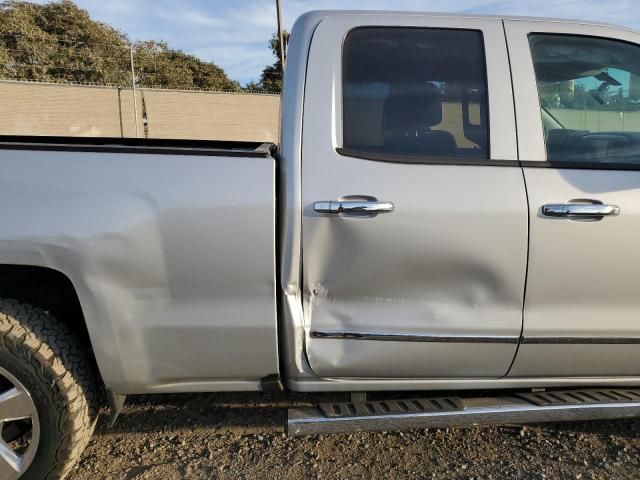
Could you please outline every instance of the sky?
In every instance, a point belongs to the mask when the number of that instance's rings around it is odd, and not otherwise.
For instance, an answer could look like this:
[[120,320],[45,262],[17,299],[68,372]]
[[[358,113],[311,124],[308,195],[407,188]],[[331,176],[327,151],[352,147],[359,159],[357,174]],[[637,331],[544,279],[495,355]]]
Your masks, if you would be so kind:
[[[170,46],[221,66],[232,79],[240,81],[243,85],[252,80],[257,80],[264,66],[275,61],[268,47],[269,38],[276,29],[275,0],[75,0],[79,6],[89,11],[92,17],[118,28],[134,40],[166,40]],[[640,9],[636,0],[451,0],[445,2],[440,0],[281,0],[285,28],[289,30],[297,17],[306,11],[321,9],[368,9],[476,13],[545,16],[592,20],[623,25],[640,30]]]

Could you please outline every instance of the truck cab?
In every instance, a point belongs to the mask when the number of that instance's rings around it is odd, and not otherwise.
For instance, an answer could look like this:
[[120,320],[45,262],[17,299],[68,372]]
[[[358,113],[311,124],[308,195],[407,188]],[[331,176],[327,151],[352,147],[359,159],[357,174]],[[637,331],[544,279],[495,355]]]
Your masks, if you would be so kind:
[[[570,385],[636,381],[640,357],[636,277],[640,271],[640,260],[634,253],[640,185],[638,142],[640,137],[638,33],[616,27],[557,20],[393,13],[329,12],[304,15],[293,30],[283,105],[281,185],[286,185],[294,169],[301,177],[299,192],[288,184],[281,207],[281,286],[283,295],[301,297],[302,309],[285,300],[288,387],[305,389],[459,388]],[[329,201],[342,210],[328,213],[313,207]],[[392,211],[375,211],[380,202],[394,206]],[[350,212],[349,203],[370,205]]]

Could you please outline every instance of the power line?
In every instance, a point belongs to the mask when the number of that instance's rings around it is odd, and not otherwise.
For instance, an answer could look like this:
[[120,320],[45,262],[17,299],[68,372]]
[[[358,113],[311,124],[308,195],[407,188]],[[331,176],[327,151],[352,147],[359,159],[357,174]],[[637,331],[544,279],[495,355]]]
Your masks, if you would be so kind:
[[[155,85],[138,85],[136,90],[147,91],[152,90],[161,92],[216,93],[250,94],[269,95],[278,96],[278,93],[265,90],[245,89],[223,89],[209,88],[187,87],[168,87],[164,85]],[[97,88],[116,88],[122,90],[131,90],[132,86],[128,84],[102,83],[59,80],[52,79],[50,80],[28,80],[12,77],[2,77],[0,74],[0,82],[5,82],[21,84],[30,84],[56,86],[81,86]]]
[[[38,56],[45,57],[61,57],[69,59],[74,57],[71,55],[58,51],[46,52],[34,50],[30,51],[26,51],[22,49],[4,49],[6,51],[18,54],[25,54],[23,55],[38,57]],[[105,61],[109,59],[118,60],[123,59],[128,62],[128,55],[124,55],[120,58],[115,56],[105,57],[101,57],[101,60]],[[79,55],[78,55],[77,58],[91,58]],[[123,50],[123,54],[125,53]]]
[[31,40],[44,41],[54,43],[69,43],[77,45],[92,46],[102,45],[111,46],[128,49],[135,44],[130,42],[127,44],[122,44],[102,42],[87,42],[80,40],[67,40],[62,38],[41,36],[33,36],[17,33],[0,33],[0,37],[10,37],[23,38]]
[[[22,68],[29,69],[36,69],[57,70],[77,72],[92,72],[104,74],[122,74],[131,75],[128,70],[115,71],[108,68],[113,65],[107,64],[103,68],[85,67],[80,64],[72,64],[42,63],[36,62],[32,63],[20,62],[12,62],[4,65],[6,69],[14,70]],[[173,72],[165,70],[147,70],[143,68],[136,68],[136,72],[137,76],[147,77],[158,76],[170,76]],[[193,80],[205,80],[214,81],[218,80],[215,76],[192,75],[187,74],[185,78]],[[122,65],[123,69],[126,66]]]
[[[5,68],[12,69],[21,68],[33,68],[31,69],[39,68],[61,70],[69,71],[73,71],[80,72],[78,71],[90,72],[105,73],[109,73],[107,69],[92,68],[88,68],[80,66],[68,65],[49,64],[37,63],[10,63],[5,65]],[[113,73],[119,73],[118,71]]]

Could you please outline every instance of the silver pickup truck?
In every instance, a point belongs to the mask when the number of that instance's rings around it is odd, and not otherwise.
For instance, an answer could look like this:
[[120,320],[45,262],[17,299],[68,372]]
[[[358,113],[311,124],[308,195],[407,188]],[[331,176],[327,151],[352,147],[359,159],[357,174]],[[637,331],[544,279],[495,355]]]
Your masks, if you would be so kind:
[[402,13],[308,12],[296,22],[289,44],[279,145],[199,141],[32,137],[0,137],[0,375],[0,478],[58,479],[68,473],[91,435],[104,388],[114,422],[128,394],[239,391],[345,392],[343,401],[289,410],[288,431],[291,435],[471,424],[631,417],[640,415],[640,33],[611,26],[573,21]]

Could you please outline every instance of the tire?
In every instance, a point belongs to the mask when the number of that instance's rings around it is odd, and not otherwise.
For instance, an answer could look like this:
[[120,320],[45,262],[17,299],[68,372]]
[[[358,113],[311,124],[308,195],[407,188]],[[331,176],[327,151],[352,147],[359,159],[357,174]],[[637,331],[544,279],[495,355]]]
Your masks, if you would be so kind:
[[46,480],[63,479],[72,469],[89,441],[96,424],[98,409],[97,391],[93,369],[78,340],[66,326],[42,309],[12,299],[0,299],[0,372],[5,390],[12,387],[4,378],[13,383],[14,391],[20,391],[21,386],[28,394],[26,398],[37,413],[32,418],[7,423],[13,430],[5,426],[0,432],[5,442],[20,434],[16,434],[16,423],[24,429],[20,441],[27,444],[21,465],[17,470],[3,455],[0,448],[0,465],[6,472],[14,468],[16,472],[7,474],[9,478],[18,478],[26,480]]

